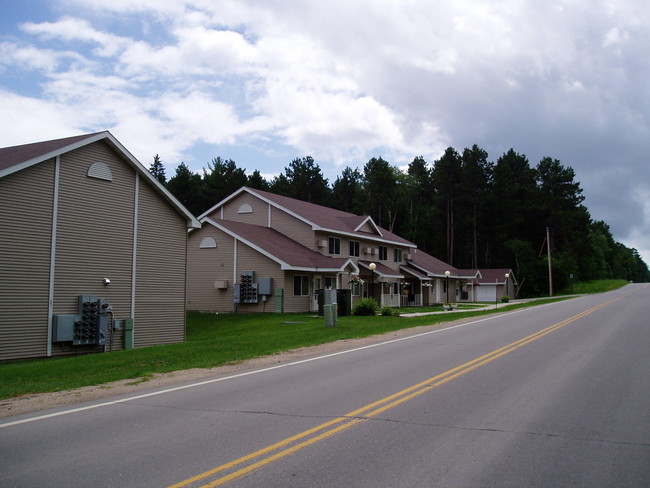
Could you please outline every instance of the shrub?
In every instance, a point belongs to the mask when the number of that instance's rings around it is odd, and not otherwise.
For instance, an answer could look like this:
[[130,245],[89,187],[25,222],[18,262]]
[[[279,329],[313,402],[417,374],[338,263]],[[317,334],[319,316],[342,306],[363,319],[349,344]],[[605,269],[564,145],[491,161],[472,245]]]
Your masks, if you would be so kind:
[[400,314],[399,310],[395,308],[384,306],[381,310],[381,315],[384,316],[399,316]]
[[505,296],[502,296],[500,301],[503,303],[508,303],[509,301],[509,297],[507,295],[503,295]]
[[369,297],[359,300],[355,306],[352,313],[357,316],[371,316],[376,315],[379,308],[379,305],[374,298]]

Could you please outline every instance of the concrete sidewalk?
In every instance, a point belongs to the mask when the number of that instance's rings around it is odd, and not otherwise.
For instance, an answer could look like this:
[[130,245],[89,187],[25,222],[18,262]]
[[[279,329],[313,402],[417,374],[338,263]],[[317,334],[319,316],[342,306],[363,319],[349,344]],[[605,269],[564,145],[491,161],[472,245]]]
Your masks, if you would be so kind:
[[[539,298],[527,299],[517,299],[502,303],[485,303],[484,306],[468,309],[445,310],[432,312],[422,312],[406,313],[400,314],[400,317],[413,317],[438,314],[445,314],[469,312],[489,310],[505,308],[516,304],[523,303],[535,300],[543,299],[544,297]],[[553,299],[557,297],[549,297]]]

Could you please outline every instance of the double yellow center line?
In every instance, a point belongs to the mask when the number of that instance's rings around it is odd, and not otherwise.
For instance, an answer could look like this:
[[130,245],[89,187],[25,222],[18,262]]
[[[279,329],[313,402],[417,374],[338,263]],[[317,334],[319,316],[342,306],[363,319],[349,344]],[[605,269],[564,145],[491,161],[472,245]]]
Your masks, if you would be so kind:
[[551,326],[431,378],[370,404],[259,450],[173,485],[167,488],[185,488],[211,478],[211,481],[199,486],[203,488],[219,486],[295,452],[372,418],[469,372],[493,361],[607,306],[621,298],[619,297],[582,312]]

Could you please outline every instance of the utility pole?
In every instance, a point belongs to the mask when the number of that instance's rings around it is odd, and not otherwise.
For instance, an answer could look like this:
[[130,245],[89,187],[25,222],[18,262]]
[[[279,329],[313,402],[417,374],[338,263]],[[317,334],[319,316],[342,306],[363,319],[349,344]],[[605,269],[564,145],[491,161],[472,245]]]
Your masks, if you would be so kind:
[[546,227],[546,238],[547,246],[548,268],[549,290],[549,296],[551,297],[553,296],[552,275],[551,253],[550,242],[550,236],[549,229],[550,228]]

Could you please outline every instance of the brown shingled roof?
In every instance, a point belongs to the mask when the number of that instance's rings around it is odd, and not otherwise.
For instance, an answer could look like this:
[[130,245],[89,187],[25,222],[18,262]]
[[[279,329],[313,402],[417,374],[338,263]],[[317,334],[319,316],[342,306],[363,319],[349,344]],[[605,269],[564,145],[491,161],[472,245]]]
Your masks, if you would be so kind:
[[264,254],[281,263],[283,269],[294,268],[320,270],[342,270],[350,260],[345,258],[335,258],[321,254],[306,247],[274,229],[235,221],[205,219],[205,221],[243,241]]
[[[359,231],[356,229],[370,217],[366,216],[361,216],[331,208],[256,189],[245,187],[241,189],[260,197],[292,213],[315,226],[322,229],[350,233],[360,233],[366,238],[371,235],[367,232]],[[380,239],[400,244],[415,248],[415,244],[383,228],[376,226],[381,235],[375,236]],[[209,211],[203,214],[206,215]]]
[[452,276],[456,277],[461,276],[460,271],[456,268],[434,257],[419,249],[410,250],[411,260],[410,264],[425,270],[431,275],[444,276],[445,271],[450,271]]
[[94,136],[100,133],[94,133],[53,140],[2,148],[0,148],[0,171],[5,170],[12,167],[60,150]]

